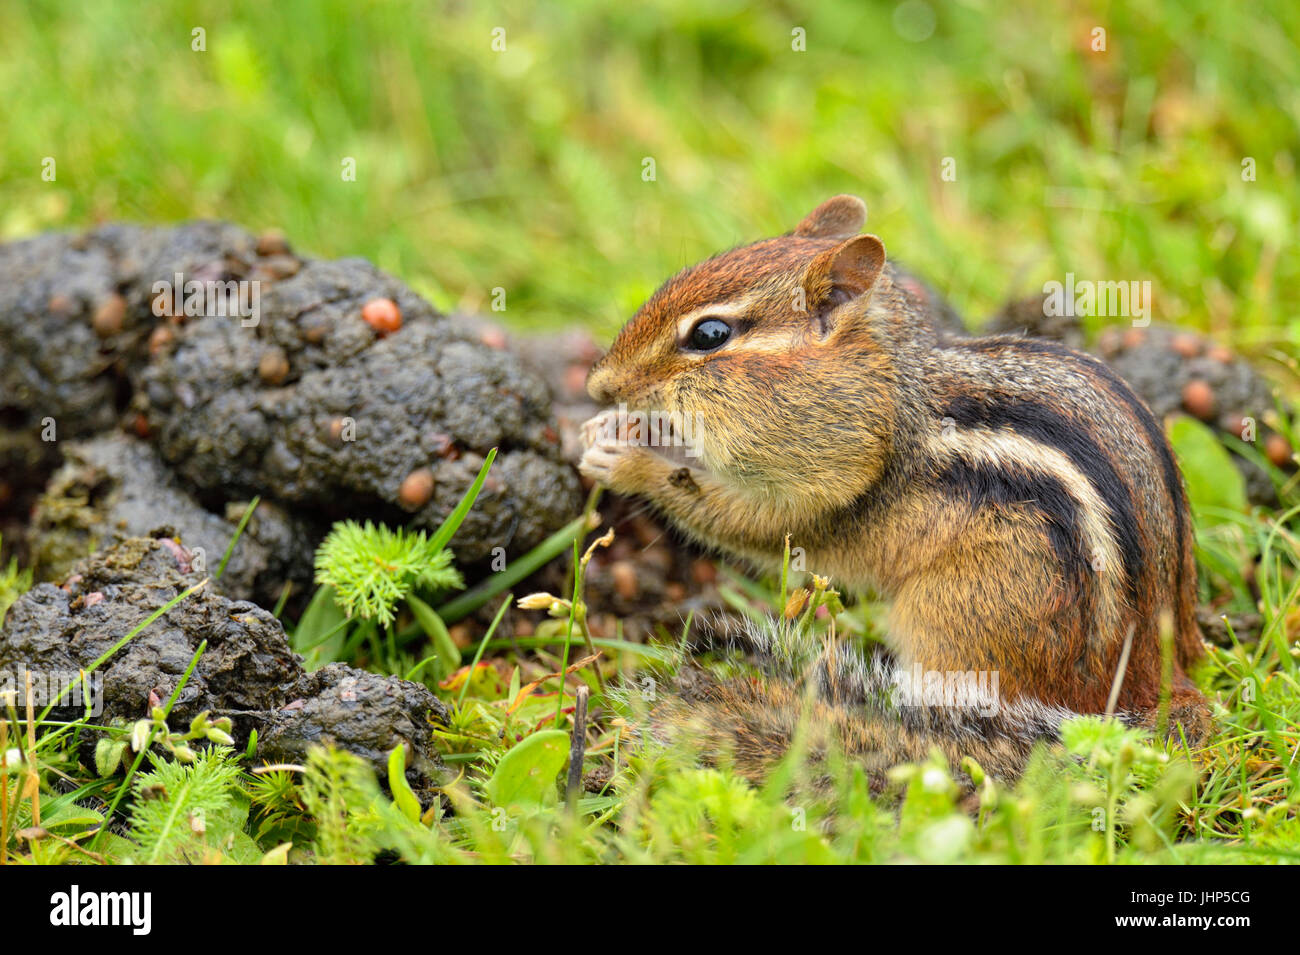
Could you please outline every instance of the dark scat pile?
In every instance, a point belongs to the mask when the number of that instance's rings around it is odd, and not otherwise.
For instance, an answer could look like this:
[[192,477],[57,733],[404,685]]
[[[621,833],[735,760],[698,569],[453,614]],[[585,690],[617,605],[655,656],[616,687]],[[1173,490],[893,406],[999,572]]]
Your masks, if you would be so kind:
[[[1252,443],[1277,467],[1287,472],[1293,471],[1289,441],[1266,423],[1276,409],[1273,389],[1254,367],[1228,349],[1193,333],[1155,325],[1147,328],[1107,329],[1099,338],[1097,352],[1140,394],[1159,419],[1178,412],[1194,416],[1223,435]],[[1249,498],[1257,504],[1277,505],[1276,489],[1267,472],[1254,462],[1234,453],[1233,460],[1244,477]],[[1247,427],[1247,419],[1255,422],[1253,437]]]
[[[436,527],[471,482],[489,448],[500,448],[490,481],[453,545],[461,562],[481,561],[499,547],[517,557],[571,517],[581,505],[576,474],[561,455],[546,387],[510,354],[486,344],[470,329],[439,314],[405,285],[361,260],[315,261],[295,256],[282,239],[258,238],[224,223],[195,223],[162,229],[111,225],[78,235],[56,234],[0,246],[0,516],[12,536],[61,457],[61,442],[120,429],[152,442],[182,490],[216,516],[256,494],[282,507],[309,528],[343,517]],[[178,272],[183,282],[258,283],[256,325],[238,315],[154,315],[172,300],[154,289],[157,282],[175,283]],[[400,327],[374,326],[362,311],[377,300],[392,300],[400,314]],[[307,564],[320,536],[309,534],[293,542],[292,566]],[[52,424],[55,440],[43,440],[42,425]]]
[[[211,581],[151,623],[101,667],[103,710],[95,720],[130,722],[169,700],[203,640],[208,645],[171,711],[170,724],[181,727],[201,711],[233,718],[237,747],[244,747],[252,730],[259,732],[258,757],[272,762],[300,758],[312,743],[330,743],[366,757],[382,775],[389,751],[401,743],[408,748],[408,775],[413,785],[425,790],[436,780],[440,765],[433,739],[433,722],[447,719],[447,709],[425,686],[336,664],[308,675],[290,647],[283,627],[272,614],[249,602],[228,599]],[[39,584],[12,605],[0,635],[0,671],[73,672],[86,667],[162,606],[205,577],[192,568],[192,553],[170,539],[131,538],[78,564],[62,586]],[[80,706],[57,708],[52,719],[75,719],[83,712]]]
[[303,763],[311,746],[333,742],[368,760],[383,777],[389,755],[397,745],[406,745],[408,774],[425,784],[441,777],[442,767],[431,741],[429,714],[442,718],[447,715],[445,708],[423,685],[352,668],[337,662],[302,676],[290,690],[288,703],[265,715],[258,743],[259,757],[273,763]]
[[[231,499],[224,517],[205,510],[176,480],[149,444],[115,431],[89,440],[63,443],[64,463],[49,482],[34,511],[28,535],[31,561],[39,580],[63,579],[71,572],[73,564],[95,550],[131,537],[176,536],[194,553],[195,572],[215,571],[235,534],[247,504]],[[286,580],[311,581],[310,557],[294,542],[318,539],[326,532],[322,526],[293,518],[277,505],[263,500],[254,512],[224,568],[221,585],[226,593],[249,596],[266,606],[274,605]]]
[[257,270],[256,239],[242,230],[222,223],[196,223],[177,227],[153,229],[111,224],[82,234],[49,234],[0,246],[0,395],[11,425],[36,424],[44,417],[56,419],[59,439],[81,437],[111,428],[118,421],[122,383],[148,359],[148,335],[159,322],[150,309],[154,280],[173,281],[177,271],[189,278],[252,276]]

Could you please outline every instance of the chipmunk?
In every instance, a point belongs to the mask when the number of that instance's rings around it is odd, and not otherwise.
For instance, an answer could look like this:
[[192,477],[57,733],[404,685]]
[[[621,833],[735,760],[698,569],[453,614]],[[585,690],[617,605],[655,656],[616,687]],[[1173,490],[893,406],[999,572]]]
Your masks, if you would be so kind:
[[[891,602],[886,640],[893,661],[841,646],[815,647],[780,623],[750,635],[768,669],[768,680],[697,681],[660,709],[659,723],[694,725],[710,747],[732,750],[738,769],[757,779],[780,756],[800,718],[802,691],[810,679],[818,686],[811,723],[824,736],[879,771],[939,748],[955,766],[967,755],[998,776],[1015,777],[1036,740],[1050,740],[1067,716],[1106,713],[1115,686],[1114,711],[1131,724],[1155,727],[1162,702],[1161,619],[1172,632],[1167,678],[1169,732],[1195,741],[1208,729],[1208,706],[1187,673],[1204,651],[1195,617],[1196,575],[1190,519],[1181,475],[1161,425],[1127,385],[1099,361],[1054,343],[1018,337],[950,338],[906,292],[878,237],[863,233],[865,203],[845,194],[822,203],[788,234],[727,251],[672,277],[638,310],[590,372],[587,387],[596,402],[620,405],[584,425],[583,474],[618,493],[642,496],[691,539],[764,568],[779,567],[787,534],[812,568],[848,590],[872,592]],[[997,706],[946,708],[929,705],[902,674],[993,673]],[[629,435],[627,408],[643,413],[639,435]],[[685,448],[678,431],[693,431]]]

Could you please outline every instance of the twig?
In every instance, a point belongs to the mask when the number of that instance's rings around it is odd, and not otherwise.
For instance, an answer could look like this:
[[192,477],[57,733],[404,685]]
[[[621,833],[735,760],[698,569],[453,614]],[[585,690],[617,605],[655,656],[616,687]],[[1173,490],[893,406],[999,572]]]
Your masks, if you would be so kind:
[[562,705],[562,699],[565,677],[599,658],[602,655],[598,652],[593,655],[585,657],[567,666],[563,670],[545,674],[531,681],[527,685],[523,686],[508,707],[507,712],[512,714],[535,689],[548,679],[558,678],[561,680],[560,695]]
[[8,816],[9,812],[8,799],[8,775],[7,771],[8,735],[8,721],[0,718],[0,866],[4,866],[6,862],[8,835]]
[[28,783],[35,781],[36,786],[28,786],[32,789],[31,800],[33,825],[37,827],[41,826],[40,809],[39,775],[36,765],[36,747],[32,682],[32,672],[28,668],[25,675],[27,731],[27,753],[26,764],[28,772]]
[[1105,715],[1106,719],[1110,719],[1114,714],[1117,702],[1125,675],[1131,651],[1135,629],[1135,625],[1130,625],[1117,667],[1108,699]]
[[567,803],[571,811],[576,809],[578,795],[581,788],[583,764],[586,744],[585,739],[589,689],[584,683],[576,689],[576,703],[573,716],[573,726],[571,736],[570,760],[567,779],[566,794]]

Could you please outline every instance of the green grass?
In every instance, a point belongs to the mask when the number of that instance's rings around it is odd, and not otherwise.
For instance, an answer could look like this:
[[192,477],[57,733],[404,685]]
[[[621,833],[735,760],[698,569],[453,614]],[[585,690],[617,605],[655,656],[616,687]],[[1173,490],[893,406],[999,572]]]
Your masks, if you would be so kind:
[[[1213,701],[1218,726],[1206,744],[1188,751],[1093,716],[1066,725],[1063,746],[1040,749],[1023,779],[1011,786],[985,778],[977,765],[948,766],[940,756],[891,772],[892,790],[876,796],[861,767],[832,755],[814,774],[799,741],[764,786],[754,787],[722,766],[702,769],[689,747],[646,745],[631,732],[649,705],[638,701],[645,674],[672,668],[677,634],[666,648],[599,640],[605,661],[577,660],[588,634],[581,559],[571,594],[527,601],[551,612],[532,640],[498,645],[484,663],[441,681],[419,674],[451,707],[451,719],[436,735],[456,778],[443,787],[448,804],[422,808],[404,782],[400,749],[389,762],[390,799],[369,767],[343,752],[315,751],[302,765],[262,768],[230,748],[226,728],[198,718],[185,734],[167,725],[167,705],[133,727],[97,727],[87,720],[39,726],[32,746],[16,707],[0,719],[0,748],[21,749],[0,778],[0,850],[10,862],[290,861],[317,862],[689,862],[693,863],[930,862],[1174,864],[1300,861],[1300,766],[1293,757],[1300,738],[1300,501],[1284,487],[1290,505],[1284,513],[1229,511],[1194,500],[1203,591],[1223,615],[1259,611],[1259,626],[1210,649],[1199,679]],[[595,717],[583,733],[584,770],[605,773],[605,786],[566,805],[560,794],[578,686],[589,692]],[[783,579],[752,580],[730,573],[734,600],[754,612],[772,613],[783,604]],[[344,660],[397,674],[411,659],[391,659],[377,643],[343,641]],[[74,743],[83,730],[101,731],[94,770],[77,764]],[[119,804],[125,813],[125,833],[109,833],[100,823]],[[842,636],[866,629],[852,609],[841,613]],[[975,781],[975,802],[965,800],[955,775],[959,769]],[[38,792],[44,833],[32,833]],[[198,814],[207,828],[177,826]]]
[[[0,94],[8,107],[0,151],[0,239],[121,219],[157,223],[209,216],[286,232],[300,250],[324,256],[365,255],[449,309],[488,311],[494,288],[506,290],[505,321],[521,329],[581,326],[608,337],[665,275],[718,249],[786,230],[826,195],[851,190],[868,200],[870,229],[974,319],[1070,270],[1081,278],[1152,280],[1156,319],[1206,331],[1277,372],[1294,395],[1300,339],[1300,261],[1291,248],[1300,210],[1297,170],[1300,8],[1281,0],[1241,7],[1203,0],[1112,4],[937,2],[934,35],[918,43],[899,37],[893,3],[726,3],[429,5],[412,2],[105,2],[85,5],[19,0],[0,6]],[[799,751],[769,786],[755,789],[722,769],[697,769],[687,752],[644,753],[607,714],[588,727],[586,769],[610,772],[608,787],[565,810],[558,789],[526,793],[510,781],[554,749],[515,752],[515,739],[568,722],[575,679],[587,682],[596,715],[610,702],[592,666],[519,701],[519,689],[587,653],[577,601],[525,640],[484,644],[492,668],[439,691],[455,714],[440,742],[461,780],[447,791],[455,812],[415,814],[343,754],[316,753],[304,766],[260,772],[237,752],[209,750],[182,764],[156,724],[153,745],[129,753],[130,727],[109,731],[110,752],[126,756],[133,773],[99,775],[74,761],[76,725],[43,727],[31,749],[16,709],[0,717],[0,749],[24,752],[5,768],[0,850],[9,861],[206,860],[606,861],[1267,862],[1300,858],[1300,680],[1300,522],[1291,485],[1277,514],[1195,500],[1203,600],[1223,614],[1259,614],[1259,631],[1212,650],[1200,681],[1218,704],[1218,734],[1189,758],[1096,720],[1071,727],[1067,754],[1047,751],[1015,787],[986,782],[969,812],[941,763],[900,769],[893,798],[872,798],[859,768],[837,764],[820,790],[799,784]],[[333,656],[438,684],[424,646],[366,639],[319,605],[317,662]],[[607,684],[665,653],[596,637]],[[783,583],[728,576],[728,600],[753,612],[780,605]],[[106,806],[133,806],[125,835],[93,836]],[[44,836],[22,835],[33,821],[27,780],[38,780]],[[844,617],[850,632],[870,631],[876,607],[852,606]],[[0,580],[0,607],[29,584],[13,567]],[[517,579],[480,582],[467,599],[498,599]],[[206,834],[173,825],[199,806],[210,821]],[[1088,47],[1095,26],[1107,30],[1105,53]],[[357,182],[341,179],[343,158],[356,158]],[[806,30],[807,52],[791,50],[793,28]],[[191,50],[193,28],[206,30],[206,52]],[[45,156],[56,160],[55,182],[40,177]],[[505,28],[506,51],[492,51],[495,27]],[[946,156],[955,160],[955,182],[940,176]],[[655,181],[642,179],[644,158],[655,160]],[[134,798],[161,783],[165,799]]]
[[[1300,116],[1300,9],[1283,0],[1238,7],[1209,1],[1101,3],[1089,14],[1068,3],[940,3],[933,37],[909,43],[894,30],[892,4],[792,2],[778,6],[669,0],[647,4],[443,4],[333,0],[69,4],[19,0],[0,7],[0,94],[10,107],[0,150],[0,237],[121,218],[155,222],[219,216],[254,228],[283,227],[300,248],[324,256],[363,255],[413,283],[443,308],[488,309],[494,287],[506,290],[506,320],[521,327],[582,325],[610,334],[666,274],[721,248],[787,230],[827,194],[852,190],[868,200],[870,228],[975,318],[1063,273],[1153,282],[1157,318],[1216,332],[1235,345],[1260,350],[1300,342],[1299,259],[1285,251],[1297,221],[1296,129]],[[1105,53],[1088,47],[1094,26],[1108,30]],[[342,158],[357,159],[357,182],[342,181]],[[206,29],[206,53],[190,50],[195,27]],[[40,179],[46,156],[56,159],[57,181]],[[795,27],[806,30],[806,52],[790,49]],[[642,181],[643,158],[655,159],[657,181]],[[1255,160],[1256,182],[1242,182],[1242,160]],[[945,156],[956,161],[956,181],[940,178]],[[496,27],[505,28],[506,51],[491,49]]]

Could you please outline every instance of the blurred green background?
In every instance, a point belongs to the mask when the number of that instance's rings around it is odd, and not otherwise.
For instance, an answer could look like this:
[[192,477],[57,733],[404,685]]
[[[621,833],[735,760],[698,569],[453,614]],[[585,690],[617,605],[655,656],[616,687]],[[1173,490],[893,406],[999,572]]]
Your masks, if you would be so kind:
[[[1152,280],[1156,318],[1210,331],[1252,354],[1294,355],[1300,342],[1297,160],[1300,143],[1300,3],[1284,0],[1237,5],[1211,0],[1172,2],[800,2],[434,3],[328,0],[61,3],[9,0],[0,6],[0,102],[5,103],[0,155],[0,237],[121,219],[156,223],[215,216],[253,228],[282,227],[301,251],[324,256],[364,255],[413,284],[442,308],[488,309],[493,287],[507,290],[506,320],[520,327],[583,325],[608,336],[667,274],[718,249],[789,229],[822,198],[845,190],[864,196],[871,229],[975,320],[1069,270],[1081,278]],[[43,157],[55,157],[57,181],[41,179]],[[342,180],[343,157],[356,158],[356,182]],[[203,28],[206,51],[192,50],[194,28]],[[945,156],[955,161],[955,181],[941,177]],[[644,158],[655,160],[655,181],[643,179]],[[1105,29],[1105,51],[1094,50],[1094,28]],[[1255,181],[1243,181],[1243,160],[1253,160]]]

